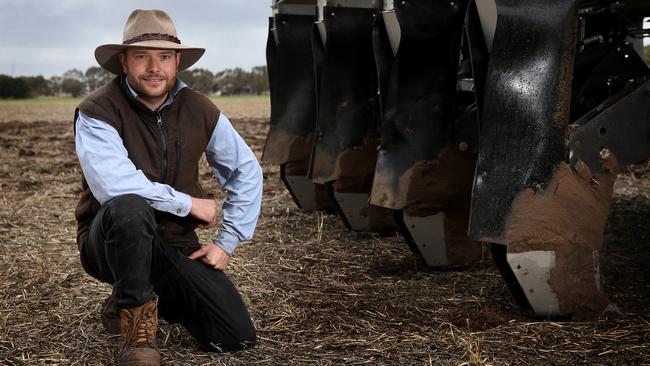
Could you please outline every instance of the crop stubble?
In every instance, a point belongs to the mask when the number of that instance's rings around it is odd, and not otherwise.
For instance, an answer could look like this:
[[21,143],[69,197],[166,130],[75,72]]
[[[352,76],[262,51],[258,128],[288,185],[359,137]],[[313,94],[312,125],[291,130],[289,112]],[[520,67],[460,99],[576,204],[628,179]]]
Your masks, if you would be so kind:
[[[605,290],[628,316],[622,320],[585,323],[535,320],[515,306],[500,276],[489,260],[475,267],[438,271],[427,269],[399,238],[349,232],[336,216],[298,210],[280,182],[278,167],[264,164],[265,180],[263,208],[254,240],[239,247],[228,271],[242,293],[258,329],[260,345],[248,351],[222,355],[202,353],[182,328],[162,322],[158,342],[167,365],[242,364],[423,364],[446,365],[475,364],[496,365],[647,364],[650,355],[649,288],[647,261],[650,257],[648,218],[650,211],[650,179],[645,165],[632,167],[619,176],[606,236],[606,247],[601,259]],[[101,301],[109,292],[109,287],[86,276],[78,263],[73,212],[79,190],[79,169],[74,152],[72,124],[73,103],[14,103],[0,104],[0,365],[40,365],[111,364],[117,338],[104,332],[98,318]],[[224,99],[217,102],[260,158],[268,125],[268,99]],[[223,199],[205,166],[200,175],[217,199]],[[210,234],[202,231],[201,236],[206,241]]]

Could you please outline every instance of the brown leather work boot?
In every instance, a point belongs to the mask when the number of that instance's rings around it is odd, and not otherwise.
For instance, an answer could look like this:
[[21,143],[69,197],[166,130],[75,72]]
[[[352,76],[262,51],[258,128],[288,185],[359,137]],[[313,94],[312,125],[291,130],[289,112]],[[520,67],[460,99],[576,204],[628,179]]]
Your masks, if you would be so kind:
[[115,291],[113,291],[110,296],[105,299],[102,306],[101,315],[101,320],[104,327],[108,333],[113,334],[120,334],[121,328],[120,316],[115,307],[114,302]]
[[121,330],[121,341],[117,358],[117,364],[123,366],[156,366],[160,365],[160,354],[156,345],[156,335],[158,322],[157,313],[157,297],[142,305],[134,308],[124,308],[120,310]]

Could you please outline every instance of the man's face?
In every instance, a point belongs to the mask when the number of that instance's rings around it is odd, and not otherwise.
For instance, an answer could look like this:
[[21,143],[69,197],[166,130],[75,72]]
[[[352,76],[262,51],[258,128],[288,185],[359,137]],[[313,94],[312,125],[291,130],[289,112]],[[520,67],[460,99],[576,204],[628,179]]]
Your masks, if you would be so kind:
[[152,109],[156,109],[166,100],[168,91],[174,86],[181,54],[173,50],[167,50],[140,48],[129,48],[123,53],[119,55],[120,61],[129,83],[135,90],[138,94],[141,101]]

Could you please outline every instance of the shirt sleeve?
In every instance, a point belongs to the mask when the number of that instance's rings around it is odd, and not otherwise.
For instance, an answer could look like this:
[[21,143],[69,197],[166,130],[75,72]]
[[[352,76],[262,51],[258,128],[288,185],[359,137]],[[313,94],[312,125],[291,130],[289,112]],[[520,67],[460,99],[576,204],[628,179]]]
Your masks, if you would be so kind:
[[91,191],[100,204],[103,204],[111,199],[121,195],[130,194],[136,194],[146,199],[154,209],[183,217],[189,214],[191,207],[191,197],[184,193],[174,190],[171,186],[150,181],[141,170],[137,169],[128,157],[128,153],[118,132],[110,125],[103,121],[89,117],[80,112],[76,122],[75,144],[82,171]]
[[223,205],[223,219],[216,237],[213,242],[231,256],[240,241],[248,240],[252,238],[259,215],[261,206],[263,179],[262,170],[253,152],[233,127],[227,117],[221,114],[206,149],[206,157],[208,162],[213,169],[214,176],[221,188],[228,193]]

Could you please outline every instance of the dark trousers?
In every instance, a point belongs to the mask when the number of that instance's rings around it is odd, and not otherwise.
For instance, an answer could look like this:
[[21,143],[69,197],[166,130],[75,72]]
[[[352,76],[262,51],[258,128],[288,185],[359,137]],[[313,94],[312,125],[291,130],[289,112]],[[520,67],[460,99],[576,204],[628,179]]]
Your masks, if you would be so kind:
[[92,276],[112,285],[115,291],[115,304],[117,308],[140,306],[158,295],[158,311],[160,316],[169,322],[182,324],[205,347],[219,351],[239,350],[256,343],[256,333],[247,310],[235,286],[224,272],[208,267],[201,262],[188,259],[188,255],[197,248],[180,249],[171,246],[160,239],[154,211],[145,199],[136,195],[124,195],[113,199],[102,206],[93,221],[87,240],[82,249],[82,253]]

